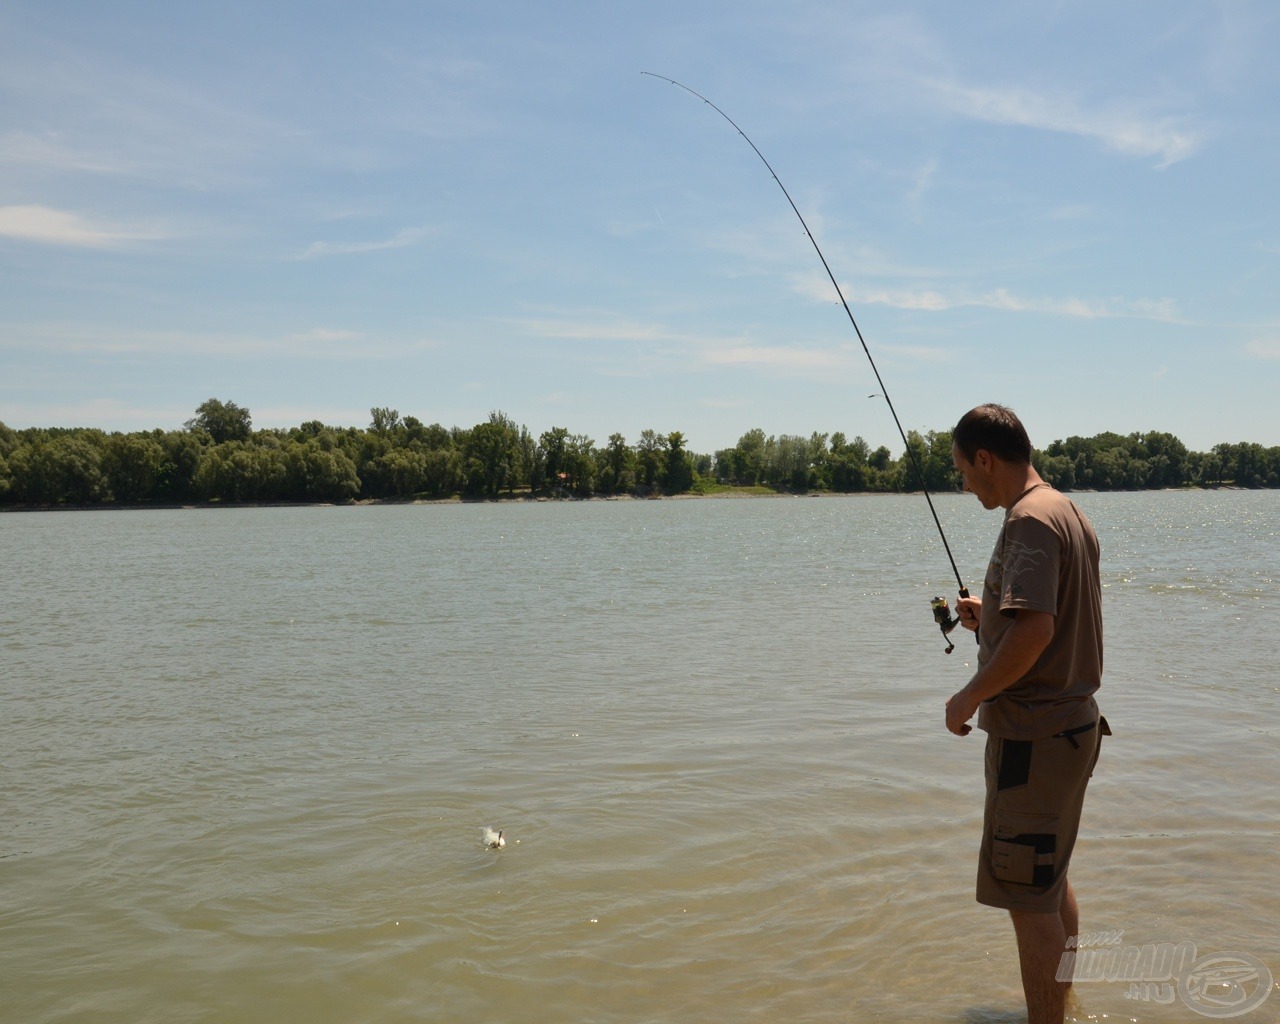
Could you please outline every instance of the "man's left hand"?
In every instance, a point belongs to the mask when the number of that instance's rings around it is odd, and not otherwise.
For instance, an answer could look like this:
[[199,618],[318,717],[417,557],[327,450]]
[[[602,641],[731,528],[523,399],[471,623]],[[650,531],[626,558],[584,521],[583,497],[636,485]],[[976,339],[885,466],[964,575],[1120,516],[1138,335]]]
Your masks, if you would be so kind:
[[972,730],[971,726],[967,724],[977,710],[979,701],[972,697],[967,687],[960,690],[949,699],[946,705],[946,725],[949,731],[958,736],[968,735]]

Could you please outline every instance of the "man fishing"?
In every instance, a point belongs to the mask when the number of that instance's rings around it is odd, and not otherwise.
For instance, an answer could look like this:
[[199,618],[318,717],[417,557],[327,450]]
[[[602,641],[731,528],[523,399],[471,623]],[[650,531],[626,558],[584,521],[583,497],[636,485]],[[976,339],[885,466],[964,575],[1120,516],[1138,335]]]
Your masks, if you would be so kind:
[[1068,939],[1079,934],[1077,902],[1067,875],[1087,784],[1097,758],[1101,736],[1111,734],[1092,697],[1101,682],[1103,654],[1098,540],[1091,524],[1074,503],[1046,483],[1031,465],[1031,444],[1024,426],[1011,409],[988,403],[966,413],[954,429],[952,457],[966,489],[987,509],[1004,508],[1005,518],[988,567],[981,599],[961,596],[957,609],[961,624],[979,634],[978,669],[968,684],[947,700],[946,726],[954,735],[968,735],[972,716],[988,735],[985,761],[986,801],[977,879],[977,901],[1010,911],[1016,935],[1029,1024],[1062,1024],[1070,982],[1055,977]]

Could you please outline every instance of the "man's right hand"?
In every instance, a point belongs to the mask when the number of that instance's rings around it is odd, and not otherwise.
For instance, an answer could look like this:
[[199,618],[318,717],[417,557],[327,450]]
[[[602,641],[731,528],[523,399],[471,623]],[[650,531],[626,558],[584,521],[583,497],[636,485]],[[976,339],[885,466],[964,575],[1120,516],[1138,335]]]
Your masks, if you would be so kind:
[[981,599],[970,597],[961,597],[957,599],[956,611],[961,625],[971,631],[977,631],[979,624],[981,604]]

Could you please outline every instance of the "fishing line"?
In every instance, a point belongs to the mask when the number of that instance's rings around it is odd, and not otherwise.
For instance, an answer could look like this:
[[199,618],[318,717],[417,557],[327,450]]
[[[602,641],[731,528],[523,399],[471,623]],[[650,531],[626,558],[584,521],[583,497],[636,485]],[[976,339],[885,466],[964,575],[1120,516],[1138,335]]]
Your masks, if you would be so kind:
[[[969,597],[969,592],[963,582],[926,484],[923,469],[909,441],[879,371],[840,287],[823,253],[793,199],[764,155],[732,118],[708,98],[678,81],[642,70],[641,74],[667,82],[700,99],[724,118],[743,138],[764,164],[784,195],[800,222],[835,290],[880,386],[879,394],[868,397],[884,397],[915,471],[958,585],[961,597]],[[944,599],[936,598],[933,603],[935,621],[942,627],[944,635],[949,633],[957,622],[951,618]]]

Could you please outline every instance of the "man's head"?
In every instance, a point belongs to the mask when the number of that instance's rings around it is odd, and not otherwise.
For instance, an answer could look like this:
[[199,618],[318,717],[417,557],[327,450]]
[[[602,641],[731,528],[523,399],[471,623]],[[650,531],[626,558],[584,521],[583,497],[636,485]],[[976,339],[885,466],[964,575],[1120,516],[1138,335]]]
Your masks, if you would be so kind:
[[985,404],[972,409],[960,419],[953,431],[953,443],[969,462],[973,462],[977,452],[983,449],[1007,462],[1026,464],[1031,462],[1032,446],[1025,428],[1013,410],[997,404]]
[[994,404],[987,404],[974,408],[963,416],[954,429],[952,453],[954,466],[962,478],[965,490],[974,494],[987,509],[1006,506],[1026,487],[1026,480],[1035,475],[1031,467],[1031,443],[1022,423],[1010,408]]

